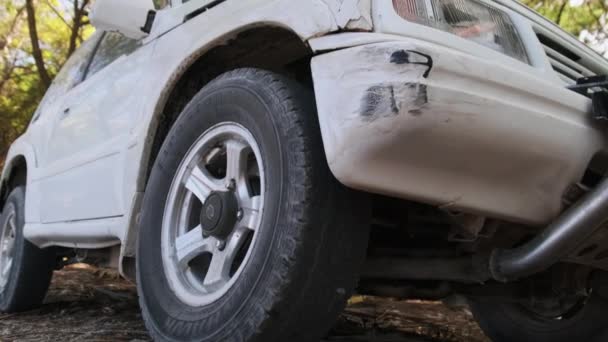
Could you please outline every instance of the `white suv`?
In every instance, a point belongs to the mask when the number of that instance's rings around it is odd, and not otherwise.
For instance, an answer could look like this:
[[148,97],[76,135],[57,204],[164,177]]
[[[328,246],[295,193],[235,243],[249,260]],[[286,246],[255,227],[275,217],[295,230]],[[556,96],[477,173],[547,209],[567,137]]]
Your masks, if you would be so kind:
[[452,295],[466,295],[485,332],[497,341],[587,341],[605,334],[608,291],[603,271],[608,269],[608,236],[602,224],[608,217],[608,183],[601,182],[608,165],[605,130],[599,119],[605,119],[607,86],[608,62],[525,6],[510,0],[171,0],[96,0],[90,19],[99,30],[68,60],[41,103],[26,133],[11,146],[1,180],[0,312],[27,310],[42,303],[54,268],[79,260],[116,268],[138,284],[143,317],[152,336],[159,341],[318,341],[327,331],[353,291],[410,298],[440,299]]

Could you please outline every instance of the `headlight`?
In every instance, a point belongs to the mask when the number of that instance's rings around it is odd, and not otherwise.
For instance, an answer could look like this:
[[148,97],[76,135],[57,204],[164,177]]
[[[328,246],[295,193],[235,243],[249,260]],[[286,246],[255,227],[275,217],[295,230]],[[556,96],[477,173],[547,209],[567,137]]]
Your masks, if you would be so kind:
[[393,0],[394,8],[401,17],[409,21],[439,29],[476,42],[487,47],[527,63],[529,62],[522,42],[509,16],[505,13],[495,8],[475,0]]

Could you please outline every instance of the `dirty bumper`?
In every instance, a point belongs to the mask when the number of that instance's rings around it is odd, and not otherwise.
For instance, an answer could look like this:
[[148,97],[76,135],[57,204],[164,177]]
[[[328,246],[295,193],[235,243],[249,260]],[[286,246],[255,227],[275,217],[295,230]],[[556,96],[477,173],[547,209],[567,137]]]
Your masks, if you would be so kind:
[[450,210],[461,210],[506,220],[531,224],[545,224],[562,210],[562,197],[567,188],[580,180],[592,156],[602,149],[602,137],[586,120],[590,100],[542,78],[427,42],[400,41],[349,48],[314,57],[312,64],[319,116],[326,153],[331,170],[342,183],[354,188],[428,203]]

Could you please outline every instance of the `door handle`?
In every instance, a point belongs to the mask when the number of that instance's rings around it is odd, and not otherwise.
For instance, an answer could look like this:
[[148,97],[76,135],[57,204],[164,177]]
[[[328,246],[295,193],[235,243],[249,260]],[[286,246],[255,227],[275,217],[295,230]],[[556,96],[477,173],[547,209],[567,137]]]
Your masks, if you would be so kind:
[[64,117],[69,115],[70,113],[70,108],[67,108],[63,110],[63,115]]

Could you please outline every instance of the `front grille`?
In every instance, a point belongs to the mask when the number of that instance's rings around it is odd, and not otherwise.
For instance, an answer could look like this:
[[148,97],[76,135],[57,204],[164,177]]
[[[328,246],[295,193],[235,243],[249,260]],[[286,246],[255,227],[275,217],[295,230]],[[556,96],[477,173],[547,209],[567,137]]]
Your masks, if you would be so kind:
[[537,35],[544,48],[546,54],[549,59],[553,69],[562,80],[569,85],[576,84],[577,80],[584,77],[595,76],[596,74],[584,66],[580,63],[581,57],[572,51],[556,42],[545,35],[539,33]]

